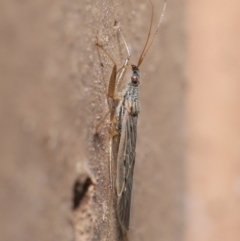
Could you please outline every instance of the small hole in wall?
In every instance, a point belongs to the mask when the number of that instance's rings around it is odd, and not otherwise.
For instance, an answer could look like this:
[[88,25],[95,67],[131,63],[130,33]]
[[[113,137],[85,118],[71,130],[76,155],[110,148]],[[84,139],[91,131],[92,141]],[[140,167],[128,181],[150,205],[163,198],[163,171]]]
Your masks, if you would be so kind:
[[93,183],[90,177],[85,175],[84,174],[84,178],[83,176],[79,178],[74,182],[73,189],[73,198],[72,209],[75,210],[78,208],[81,203],[81,202],[86,195],[90,186],[94,184]]

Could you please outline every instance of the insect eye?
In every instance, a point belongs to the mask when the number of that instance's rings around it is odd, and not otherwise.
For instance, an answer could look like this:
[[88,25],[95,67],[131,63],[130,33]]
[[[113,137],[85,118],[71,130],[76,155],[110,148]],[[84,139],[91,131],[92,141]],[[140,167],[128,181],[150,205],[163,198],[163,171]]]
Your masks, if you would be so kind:
[[139,81],[139,80],[137,76],[133,75],[131,78],[131,81],[134,83],[138,83]]

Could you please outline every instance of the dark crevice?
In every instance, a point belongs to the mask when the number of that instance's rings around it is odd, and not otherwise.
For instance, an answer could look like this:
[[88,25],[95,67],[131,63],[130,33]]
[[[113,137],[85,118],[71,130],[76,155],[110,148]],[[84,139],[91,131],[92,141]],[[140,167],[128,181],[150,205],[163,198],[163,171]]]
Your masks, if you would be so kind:
[[75,210],[79,207],[80,204],[87,192],[90,186],[94,184],[93,183],[90,177],[89,178],[88,176],[83,179],[85,180],[81,180],[77,179],[74,184],[73,187],[73,198],[72,209]]

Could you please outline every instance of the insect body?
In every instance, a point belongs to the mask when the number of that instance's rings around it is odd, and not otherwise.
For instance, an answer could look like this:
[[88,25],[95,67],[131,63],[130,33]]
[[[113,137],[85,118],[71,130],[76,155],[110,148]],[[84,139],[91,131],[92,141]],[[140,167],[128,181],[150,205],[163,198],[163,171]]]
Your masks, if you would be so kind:
[[[117,205],[116,204],[118,220],[124,233],[129,229],[130,215],[131,198],[133,179],[134,166],[136,153],[135,154],[137,133],[137,125],[138,115],[140,111],[139,93],[140,75],[139,68],[146,54],[151,46],[160,26],[166,7],[166,0],[165,1],[162,13],[155,33],[152,39],[149,43],[153,18],[153,6],[151,0],[150,1],[152,8],[152,13],[150,26],[146,42],[138,61],[137,65],[129,65],[130,54],[124,37],[123,39],[128,52],[128,56],[121,68],[117,70],[117,66],[111,55],[107,53],[103,46],[97,43],[97,46],[104,51],[114,64],[111,76],[109,83],[107,96],[110,109],[108,113],[110,113],[110,121],[113,125],[113,133],[110,142],[110,188],[112,189],[112,174],[115,174],[114,179],[116,183]],[[132,71],[131,80],[123,91],[119,98],[118,88],[120,87],[125,71],[129,66]],[[112,166],[116,168],[116,171],[112,170]],[[110,200],[112,199],[112,190]]]
[[117,159],[117,173],[116,186],[118,199],[117,206],[117,210],[119,221],[124,229],[128,230],[129,228],[131,197],[133,178],[134,167],[135,161],[135,155],[137,132],[137,125],[138,115],[140,111],[140,107],[138,87],[140,80],[139,71],[137,66],[132,65],[132,74],[131,81],[123,92],[123,96],[121,100],[117,109],[118,117],[119,140],[119,145]]

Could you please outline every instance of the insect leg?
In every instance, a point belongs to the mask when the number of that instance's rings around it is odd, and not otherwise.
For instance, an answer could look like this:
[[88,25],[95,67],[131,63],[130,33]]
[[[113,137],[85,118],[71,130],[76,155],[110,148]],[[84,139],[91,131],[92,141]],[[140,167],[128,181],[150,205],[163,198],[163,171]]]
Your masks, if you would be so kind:
[[104,46],[100,45],[97,41],[96,46],[99,48],[106,54],[113,63],[114,64],[112,70],[111,76],[109,82],[107,93],[107,98],[109,109],[109,110],[95,127],[95,134],[97,134],[99,128],[108,116],[113,111],[113,107],[111,102],[110,99],[114,99],[115,86],[117,73],[117,65],[113,58],[111,56],[103,47]]
[[99,128],[108,116],[110,113],[110,122],[114,122],[115,111],[118,104],[118,101],[119,97],[116,92],[117,92],[121,84],[126,71],[127,66],[130,58],[130,53],[125,40],[122,34],[119,29],[119,31],[123,39],[128,52],[128,56],[124,62],[122,67],[121,68],[117,70],[117,65],[116,63],[110,54],[105,50],[103,46],[98,43],[95,45],[99,48],[106,54],[113,63],[114,64],[112,70],[108,86],[107,94],[107,98],[109,109],[109,110],[95,127],[95,134],[97,134]]
[[128,46],[124,37],[120,29],[119,28],[119,32],[122,38],[127,51],[128,55],[123,64],[123,67],[121,71],[118,76],[117,84],[116,88],[118,91],[120,87],[124,77],[126,70],[127,65],[128,67],[128,63],[129,61],[131,56]]

